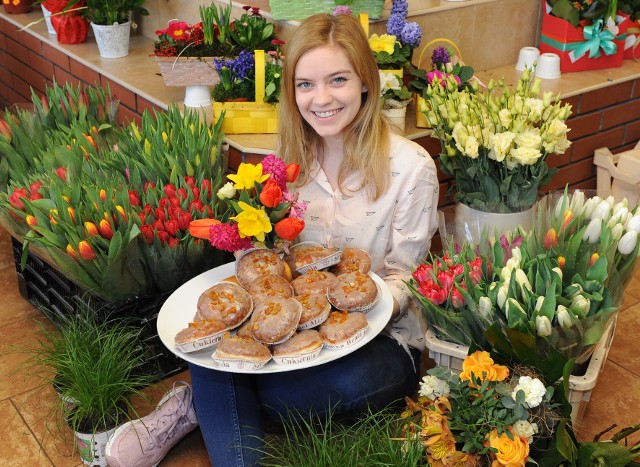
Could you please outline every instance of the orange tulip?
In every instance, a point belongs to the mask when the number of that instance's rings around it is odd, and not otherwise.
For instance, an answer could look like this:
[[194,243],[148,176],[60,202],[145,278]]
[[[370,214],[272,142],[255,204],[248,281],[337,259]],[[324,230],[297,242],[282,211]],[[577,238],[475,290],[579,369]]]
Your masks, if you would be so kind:
[[67,209],[68,213],[71,218],[72,221],[75,222],[75,212],[73,208],[69,206]]
[[94,236],[99,234],[98,228],[97,227],[95,223],[88,221],[84,223],[85,230],[88,236]]
[[10,143],[12,136],[11,128],[9,125],[5,120],[0,120],[0,135],[3,135]]
[[550,249],[555,247],[557,245],[558,241],[558,235],[555,229],[551,228],[547,233],[544,239],[544,246],[546,249]]
[[286,218],[275,224],[274,228],[277,235],[284,240],[293,241],[303,230],[305,225],[303,220],[298,218]]
[[561,270],[563,268],[566,261],[565,257],[563,256],[559,256],[558,259],[558,263]]
[[78,245],[78,251],[80,255],[84,260],[89,261],[95,260],[97,256],[95,252],[91,246],[86,240],[81,240]]
[[291,163],[293,164],[288,164],[286,167],[286,181],[289,183],[296,182],[294,181],[298,178],[300,171],[300,165]]
[[593,266],[594,263],[598,260],[600,256],[599,253],[596,252],[591,255],[589,263],[589,266]]
[[106,199],[106,191],[104,189],[100,189],[99,194],[100,199],[104,202]]
[[102,219],[99,224],[99,230],[101,235],[105,238],[109,240],[113,237],[113,231],[110,224],[109,220],[105,219]]
[[74,260],[77,260],[77,253],[73,246],[70,244],[68,244],[66,248],[66,253],[70,255]]
[[260,201],[265,207],[269,208],[273,208],[277,207],[280,203],[282,199],[282,190],[274,179],[270,178],[265,184],[261,192],[259,197]]
[[37,226],[37,222],[35,217],[32,215],[27,215],[25,219],[25,222],[29,225],[32,230],[34,230],[33,227]]
[[57,224],[58,213],[57,209],[51,209],[49,212],[49,219],[51,224]]
[[125,222],[127,222],[127,219],[126,214],[124,208],[120,205],[118,205],[117,204],[116,209],[124,221]]
[[209,233],[211,225],[216,225],[222,223],[216,219],[203,218],[205,219],[200,219],[194,220],[189,223],[189,231],[190,235],[194,237],[208,240],[210,238]]
[[575,218],[575,216],[572,211],[569,210],[564,213],[564,219],[563,224],[561,230],[562,231],[566,230],[566,229],[571,221]]

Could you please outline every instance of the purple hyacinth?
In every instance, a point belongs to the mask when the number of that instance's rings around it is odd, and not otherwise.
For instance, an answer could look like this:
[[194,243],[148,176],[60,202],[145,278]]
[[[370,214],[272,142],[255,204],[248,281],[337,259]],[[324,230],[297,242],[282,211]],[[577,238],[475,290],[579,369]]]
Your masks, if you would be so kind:
[[254,53],[247,50],[242,50],[236,59],[231,62],[231,69],[232,75],[234,80],[243,80],[249,76],[252,71],[254,67]]
[[404,16],[399,14],[392,14],[389,18],[387,22],[387,27],[386,29],[388,34],[396,36],[398,39],[401,35],[403,29],[407,23]]
[[352,11],[348,6],[344,5],[340,5],[335,7],[332,13],[334,17],[335,16],[343,14],[351,16],[352,15]]
[[408,13],[408,4],[407,0],[393,0],[391,12],[391,15],[396,14],[398,14],[405,18]]
[[400,35],[400,42],[413,48],[417,48],[420,44],[422,37],[422,30],[420,26],[415,22],[411,22],[406,24],[403,28]]
[[441,65],[445,65],[451,61],[451,57],[448,51],[445,47],[441,46],[433,50],[432,56],[432,64],[437,65],[435,66]]

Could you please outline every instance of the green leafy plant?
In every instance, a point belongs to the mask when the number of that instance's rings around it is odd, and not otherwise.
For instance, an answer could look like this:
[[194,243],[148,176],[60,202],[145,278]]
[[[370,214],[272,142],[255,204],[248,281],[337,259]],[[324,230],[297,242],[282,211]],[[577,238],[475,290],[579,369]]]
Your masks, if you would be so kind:
[[379,72],[380,76],[382,108],[384,109],[403,108],[407,106],[411,98],[411,94],[400,78],[396,75],[392,73],[387,73],[380,70]]
[[593,21],[601,18],[605,19],[610,18],[615,19],[615,16],[619,0],[546,0],[551,7],[551,14],[560,18],[564,19],[569,22],[575,27],[579,26],[580,22],[584,20]]
[[86,5],[81,9],[81,15],[90,21],[98,25],[104,25],[123,24],[130,20],[132,14],[145,15],[149,15],[148,10],[143,6],[146,0],[72,0],[69,4],[68,8],[72,8],[78,3],[82,2]]
[[623,13],[630,15],[631,21],[636,21],[640,16],[640,0],[618,0],[618,4],[619,10]]

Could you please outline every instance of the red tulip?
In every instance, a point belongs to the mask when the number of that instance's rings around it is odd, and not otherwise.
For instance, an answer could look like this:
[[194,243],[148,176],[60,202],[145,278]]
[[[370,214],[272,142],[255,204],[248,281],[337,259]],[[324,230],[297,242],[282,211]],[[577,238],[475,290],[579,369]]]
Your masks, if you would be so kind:
[[29,195],[27,189],[23,188],[18,189],[14,189],[13,193],[9,196],[8,200],[13,207],[20,210],[25,210],[25,207],[21,199],[22,198],[28,199]]
[[168,241],[169,248],[172,249],[178,246],[179,246],[179,239],[175,237],[171,237]]
[[303,231],[305,224],[303,220],[298,218],[286,218],[275,224],[274,228],[277,235],[284,240],[292,241]]
[[277,207],[280,203],[282,199],[282,190],[278,185],[276,181],[271,178],[270,177],[265,184],[259,197],[260,201],[265,207],[269,208],[273,208]]
[[154,240],[154,230],[152,226],[148,224],[144,224],[140,226],[140,229],[144,239],[147,244],[153,244]]
[[130,203],[133,206],[139,206],[140,204],[140,200],[138,195],[136,191],[134,190],[129,190],[128,194]]
[[157,236],[162,245],[166,244],[166,242],[168,242],[170,238],[170,236],[167,232],[163,231],[157,231]]
[[60,167],[55,170],[55,171],[59,178],[64,181],[67,181],[67,169],[64,167]]
[[165,210],[162,208],[156,208],[154,211],[154,215],[155,219],[160,220],[164,222],[167,218]]
[[173,220],[166,220],[164,224],[164,230],[170,235],[174,237],[176,236],[179,227],[177,221]]
[[555,247],[557,245],[558,241],[558,235],[555,229],[551,227],[545,236],[544,241],[544,246],[546,249],[550,249]]
[[175,196],[176,190],[173,184],[170,183],[164,186],[164,190],[165,194],[169,197]]
[[99,231],[97,226],[92,222],[88,221],[84,223],[85,230],[88,236],[92,236],[99,235]]
[[199,199],[200,197],[200,190],[198,187],[194,186],[190,188],[192,189],[191,190],[193,195],[194,200],[195,199]]
[[102,219],[99,224],[99,230],[101,235],[105,238],[109,240],[113,237],[113,231],[111,225],[109,221],[105,219]]
[[189,225],[189,231],[190,235],[194,237],[208,240],[210,237],[209,232],[212,225],[220,224],[220,221],[215,219],[210,219],[199,219],[191,221]]
[[421,263],[415,270],[412,275],[416,281],[420,284],[427,281],[432,280],[433,266],[429,264]]
[[150,189],[154,189],[156,187],[155,183],[151,182],[145,182],[143,188],[143,192],[147,193],[146,192]]
[[195,180],[193,176],[185,176],[184,179],[187,185],[192,188],[195,186]]
[[78,243],[78,252],[84,260],[89,261],[95,260],[97,256],[95,252],[91,246],[86,240],[83,240]]
[[459,290],[455,287],[454,287],[451,293],[451,302],[454,309],[458,309],[465,305],[465,300],[463,296]]
[[43,195],[38,192],[32,192],[30,195],[29,199],[32,200],[43,199],[44,197]]
[[39,192],[39,191],[42,186],[42,182],[40,181],[36,181],[30,185],[30,191],[32,194],[35,193]]
[[201,184],[201,192],[206,192],[208,197],[211,197],[212,193],[211,181],[207,179],[204,179]]
[[151,225],[152,229],[156,231],[165,231],[164,222],[158,219],[156,219]]
[[143,224],[146,223],[147,217],[148,217],[146,213],[143,211],[137,212],[138,216]]
[[180,230],[184,231],[188,229],[190,224],[192,220],[192,217],[190,213],[186,212],[181,212],[178,218],[176,219],[178,223],[179,227]]
[[418,289],[419,293],[427,298],[435,305],[440,305],[446,301],[447,296],[444,290],[432,281],[421,283]]
[[177,190],[177,195],[181,200],[185,200],[188,196],[188,195],[187,191],[183,188],[182,187]]
[[288,164],[286,167],[286,181],[289,183],[296,182],[294,181],[298,178],[300,171],[300,166],[297,164],[295,164],[291,163],[293,164]]

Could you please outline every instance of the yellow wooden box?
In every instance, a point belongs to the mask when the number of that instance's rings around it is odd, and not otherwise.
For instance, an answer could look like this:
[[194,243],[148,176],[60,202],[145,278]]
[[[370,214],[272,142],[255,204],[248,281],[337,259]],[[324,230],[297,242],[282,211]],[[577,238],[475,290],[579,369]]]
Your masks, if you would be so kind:
[[225,134],[277,133],[278,124],[278,108],[277,104],[267,104],[263,102],[265,91],[265,55],[263,50],[258,50],[254,51],[255,61],[255,93],[256,101],[252,102],[213,102],[214,120],[217,122],[224,112],[222,128]]

